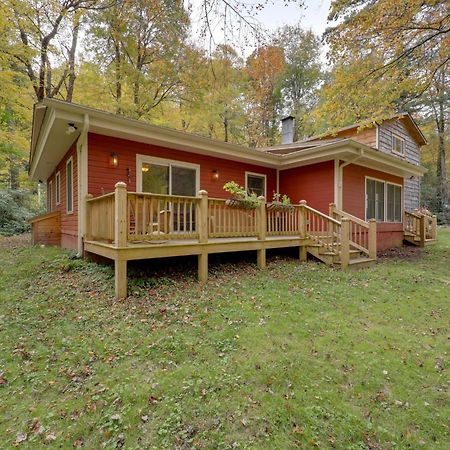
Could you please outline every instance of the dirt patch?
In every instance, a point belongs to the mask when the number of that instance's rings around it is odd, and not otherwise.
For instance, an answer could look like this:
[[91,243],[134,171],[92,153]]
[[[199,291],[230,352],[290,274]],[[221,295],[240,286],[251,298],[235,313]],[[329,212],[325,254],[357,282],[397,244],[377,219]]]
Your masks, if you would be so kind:
[[7,249],[11,249],[27,247],[31,245],[31,235],[28,233],[12,236],[0,236],[0,248]]
[[423,248],[410,246],[403,246],[401,247],[393,248],[385,250],[378,252],[378,258],[382,260],[403,260],[416,261],[422,258]]

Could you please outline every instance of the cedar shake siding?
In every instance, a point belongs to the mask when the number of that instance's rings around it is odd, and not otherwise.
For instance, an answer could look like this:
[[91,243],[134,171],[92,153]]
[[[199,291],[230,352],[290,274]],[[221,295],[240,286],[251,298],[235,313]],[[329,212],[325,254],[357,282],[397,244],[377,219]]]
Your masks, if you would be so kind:
[[[255,165],[167,148],[95,134],[89,133],[88,138],[88,193],[97,196],[113,191],[115,184],[119,181],[126,182],[128,191],[136,191],[136,158],[137,154],[157,157],[175,161],[198,164],[200,168],[200,189],[207,190],[209,197],[228,198],[229,194],[223,190],[223,185],[229,181],[234,181],[245,187],[245,172],[251,172],[266,175],[267,197],[270,202],[276,189],[276,170]],[[118,167],[110,167],[111,152],[118,153]],[[219,180],[213,180],[213,170],[219,170]]]
[[[51,199],[52,211],[59,211],[61,220],[61,246],[68,249],[77,249],[78,217],[78,189],[77,160],[76,143],[74,143],[63,158],[58,164],[56,168],[47,181],[47,186],[52,180],[52,197]],[[67,197],[66,182],[67,178],[66,169],[66,163],[72,157],[73,164],[73,213],[67,213]],[[60,204],[56,205],[56,182],[55,178],[58,171],[60,174]]]
[[374,126],[369,128],[365,128],[359,131],[358,132],[358,128],[353,128],[345,130],[339,131],[334,134],[327,135],[320,138],[317,140],[324,140],[337,138],[344,139],[351,139],[376,149],[376,130]]
[[328,162],[319,163],[301,167],[283,170],[279,174],[279,178],[280,194],[287,194],[293,203],[297,203],[302,200],[306,200],[308,205],[326,214],[329,212],[329,204],[334,202],[334,161],[326,161]]
[[[373,178],[383,181],[389,182],[403,186],[403,178],[354,164],[351,164],[343,168],[343,210],[366,221],[365,215],[366,201],[365,197],[366,181],[366,177]],[[403,241],[403,224],[390,222],[377,222],[377,246],[378,250],[384,250],[389,248],[401,246]]]

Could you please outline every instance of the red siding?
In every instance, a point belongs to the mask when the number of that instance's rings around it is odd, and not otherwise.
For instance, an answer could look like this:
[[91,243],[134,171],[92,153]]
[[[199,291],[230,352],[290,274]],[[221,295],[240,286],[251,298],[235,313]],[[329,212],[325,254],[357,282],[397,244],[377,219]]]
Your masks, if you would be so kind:
[[319,163],[297,168],[282,170],[279,175],[279,184],[280,194],[287,194],[293,203],[297,203],[301,200],[306,200],[309,206],[328,214],[330,203],[334,202],[334,161],[326,161],[328,162]]
[[[365,220],[365,177],[370,177],[385,181],[403,185],[403,178],[354,164],[351,164],[343,168],[344,173],[343,176],[344,180],[343,185],[343,209],[347,212],[360,218]],[[382,250],[402,245],[403,239],[403,223],[383,223],[381,222],[377,224],[377,236],[378,250]]]
[[[61,246],[66,248],[73,249],[77,249],[78,212],[78,188],[77,163],[76,144],[73,144],[56,168],[47,181],[47,182],[52,181],[52,211],[60,211],[61,215]],[[66,162],[71,157],[73,157],[73,214],[67,214],[66,181]],[[55,176],[58,171],[60,172],[60,204],[56,206],[56,185]]]
[[[228,181],[235,181],[241,185],[245,185],[245,171],[260,173],[267,175],[267,195],[270,199],[276,189],[276,170],[229,160],[201,155],[157,146],[110,137],[89,133],[88,140],[89,154],[88,185],[88,192],[94,196],[113,191],[115,183],[123,180],[127,185],[129,191],[136,191],[136,155],[139,154],[198,164],[200,165],[200,189],[206,190],[211,197],[223,198],[229,196],[223,190],[223,185]],[[110,157],[112,152],[117,152],[119,162],[116,168],[110,166]],[[219,172],[219,179],[214,181],[211,174],[216,168]],[[128,169],[130,169],[130,179],[128,175]]]

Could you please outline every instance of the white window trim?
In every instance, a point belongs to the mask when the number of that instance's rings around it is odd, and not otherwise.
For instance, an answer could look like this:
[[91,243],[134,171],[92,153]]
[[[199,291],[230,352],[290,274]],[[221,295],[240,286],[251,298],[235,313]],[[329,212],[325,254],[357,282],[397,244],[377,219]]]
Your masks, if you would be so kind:
[[[391,149],[392,153],[400,156],[405,157],[406,152],[405,145],[405,139],[399,135],[393,132],[392,131],[391,145]],[[394,149],[394,137],[398,139],[402,142],[402,152],[399,152]]]
[[47,187],[48,195],[48,205],[47,209],[50,214],[53,210],[53,204],[52,200],[53,194],[53,183],[51,179],[48,184],[48,189]]
[[195,190],[197,194],[200,189],[200,164],[189,163],[182,161],[168,159],[162,158],[139,154],[136,154],[136,192],[142,192],[142,167],[143,163],[156,164],[170,167],[169,168],[169,194],[172,190],[171,166],[194,169],[196,170],[196,186]]
[[[74,187],[73,172],[74,174],[73,165],[73,156],[71,156],[66,162],[66,213],[69,214],[73,214],[74,210]],[[71,164],[71,185],[72,183],[71,190],[71,205],[72,209],[70,211],[68,208],[69,204],[68,197],[69,199],[68,178],[67,174],[68,172],[68,166],[70,162]]]
[[[365,220],[368,221],[367,214],[367,180],[373,180],[378,182],[382,182],[384,185],[384,220],[376,222],[383,223],[393,223],[397,224],[403,222],[404,200],[404,186],[401,184],[388,181],[380,179],[374,177],[366,176],[365,179],[364,204],[365,202]],[[399,186],[401,189],[401,219],[399,222],[395,221],[387,221],[387,185],[390,184],[395,186]]]
[[56,205],[60,205],[61,201],[61,178],[60,171],[58,171],[55,176],[55,201]]
[[247,171],[245,173],[245,190],[248,191],[248,175],[261,177],[262,178],[264,179],[264,196],[266,199],[267,201],[267,175],[259,173]]

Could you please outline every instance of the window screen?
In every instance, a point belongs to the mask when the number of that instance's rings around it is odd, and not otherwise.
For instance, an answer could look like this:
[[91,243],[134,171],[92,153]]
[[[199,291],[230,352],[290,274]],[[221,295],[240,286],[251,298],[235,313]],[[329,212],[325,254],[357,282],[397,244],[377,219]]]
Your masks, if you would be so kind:
[[366,220],[375,219],[378,221],[385,221],[385,205],[384,182],[379,181],[371,179],[366,179]]
[[401,222],[402,215],[401,212],[401,203],[402,205],[401,196],[401,186],[394,185],[387,182],[387,222]]

